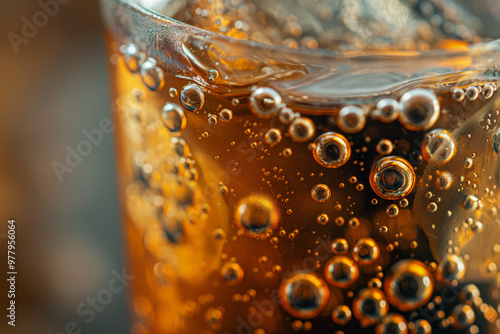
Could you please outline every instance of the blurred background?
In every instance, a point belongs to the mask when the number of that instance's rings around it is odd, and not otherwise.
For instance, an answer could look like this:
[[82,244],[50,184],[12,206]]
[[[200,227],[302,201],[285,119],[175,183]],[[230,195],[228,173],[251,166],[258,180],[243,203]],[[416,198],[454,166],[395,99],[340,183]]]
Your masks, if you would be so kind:
[[[76,149],[85,137],[83,132],[97,129],[101,121],[111,118],[103,28],[97,0],[58,0],[58,6],[49,8],[51,15],[38,15],[44,4],[52,3],[56,0],[0,1],[0,29],[1,33],[0,64],[0,105],[2,118],[0,122],[0,310],[0,333],[46,334],[75,333],[128,333],[129,326],[125,302],[127,291],[113,294],[107,305],[100,307],[90,322],[88,316],[78,315],[77,308],[83,303],[88,303],[106,288],[116,273],[123,273],[122,245],[115,180],[113,142],[112,134],[103,134],[102,141],[70,171],[61,169],[70,149]],[[16,219],[16,268],[18,273],[16,285],[16,328],[8,326],[5,315],[7,304],[6,265],[7,219]],[[486,27],[496,27],[500,16],[500,0],[462,0],[462,5],[484,14],[483,18]],[[22,28],[35,19],[39,20],[40,27]],[[500,29],[496,29],[492,36],[499,36]],[[58,179],[55,167],[60,171]]]
[[[65,165],[68,146],[74,149],[85,137],[81,131],[97,129],[101,120],[110,118],[110,107],[103,27],[97,0],[59,0],[59,9],[52,5],[46,20],[37,14],[49,0],[23,0],[0,2],[1,47],[0,52],[0,104],[2,119],[0,123],[0,213],[0,333],[44,334],[77,333],[79,328],[82,333],[129,333],[125,304],[126,292],[113,294],[111,301],[86,324],[91,315],[79,316],[75,309],[89,298],[95,298],[101,289],[105,289],[113,276],[112,270],[121,273],[123,269],[118,207],[115,182],[113,140],[112,134],[104,134],[101,143],[73,169],[62,174],[62,183],[58,178],[52,165],[55,161]],[[7,326],[6,309],[8,302],[6,284],[7,237],[7,219],[15,219],[17,228],[16,267],[18,274],[16,285],[16,327]],[[38,18],[40,27],[22,32],[26,19],[32,22]],[[77,329],[65,328],[72,320],[78,325]]]

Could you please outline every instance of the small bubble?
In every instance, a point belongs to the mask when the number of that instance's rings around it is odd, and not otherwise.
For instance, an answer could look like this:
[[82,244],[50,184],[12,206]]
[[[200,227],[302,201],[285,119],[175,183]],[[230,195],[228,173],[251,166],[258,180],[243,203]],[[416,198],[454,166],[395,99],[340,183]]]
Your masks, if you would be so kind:
[[219,116],[221,120],[227,122],[231,120],[233,116],[232,111],[230,109],[224,108],[219,112]]
[[468,157],[468,158],[465,159],[464,165],[466,169],[470,169],[473,165],[473,161],[472,159]]
[[334,287],[343,288],[347,287],[356,281],[359,274],[359,270],[357,264],[353,260],[346,256],[342,255],[337,255],[328,260],[325,265],[324,270],[324,274],[327,282]]
[[183,109],[178,105],[174,103],[167,103],[163,108],[162,118],[165,125],[170,132],[181,132],[186,128],[187,124],[187,118],[185,114]]
[[469,86],[466,90],[466,92],[465,93],[467,98],[471,101],[472,101],[476,100],[479,96],[479,90],[477,87],[473,86]]
[[435,95],[430,91],[423,89],[416,89],[406,93],[402,96],[400,101],[402,108],[399,118],[404,127],[410,130],[415,131],[426,130],[430,128],[435,124],[439,117],[440,111],[440,105]]
[[314,136],[315,132],[315,126],[313,122],[308,118],[299,117],[294,119],[288,129],[288,132],[291,138],[296,142],[305,142],[309,140]]
[[386,214],[390,217],[392,218],[396,217],[399,213],[399,209],[396,204],[389,204],[386,209]]
[[249,102],[249,105],[252,112],[259,117],[264,118],[270,118],[278,113],[281,102],[282,104],[282,99],[280,95],[273,89],[264,87],[265,88],[259,88],[252,92]]
[[347,324],[352,318],[352,313],[350,308],[346,305],[337,305],[333,311],[332,314],[332,319],[336,324],[343,325]]
[[357,184],[356,186],[356,190],[358,191],[360,191],[364,190],[364,185],[360,183],[361,184]]
[[221,240],[225,238],[226,235],[223,229],[220,228],[216,228],[212,233],[212,237],[217,240]]
[[473,324],[476,319],[474,309],[470,305],[460,304],[455,306],[451,314],[451,319],[452,319],[451,323],[454,328],[459,330],[463,330]]
[[483,98],[488,99],[492,97],[494,93],[495,90],[493,86],[489,84],[486,84],[482,89],[482,94]]
[[331,191],[329,187],[327,185],[323,184],[318,184],[313,187],[311,191],[311,195],[314,200],[318,202],[326,202],[331,196]]
[[465,198],[462,203],[463,208],[469,210],[475,210],[479,208],[479,200],[476,196],[472,195],[466,195]]
[[439,281],[449,283],[456,281],[460,281],[465,275],[465,264],[462,258],[454,254],[446,254],[443,258],[439,264],[436,273],[436,277]]
[[279,290],[279,300],[283,308],[292,316],[301,319],[306,319],[313,318],[319,314],[325,307],[329,298],[329,289],[326,283],[317,275],[313,273],[297,271],[281,282]]
[[413,334],[431,334],[432,332],[432,327],[428,320],[422,319],[418,319],[420,320],[415,321],[413,325],[413,328],[410,333]]
[[370,172],[370,185],[376,194],[385,199],[392,200],[407,196],[413,189],[416,177],[413,167],[405,159],[393,156],[388,156],[377,161]]
[[349,159],[351,155],[351,148],[349,143],[343,135],[333,132],[327,132],[316,138],[315,143],[315,148],[313,152],[314,159],[322,166],[328,168],[337,168],[345,164]]
[[280,142],[282,138],[281,131],[278,129],[272,128],[274,129],[269,129],[265,135],[265,141],[269,144],[276,144]]
[[181,89],[180,99],[182,104],[187,110],[192,111],[196,111],[200,110],[203,106],[205,101],[205,97],[203,91],[195,84],[189,84],[185,86]]
[[356,106],[347,106],[342,108],[338,116],[337,125],[343,132],[348,133],[357,133],[363,129],[366,123],[366,118],[364,113],[362,109]]
[[281,108],[279,112],[278,117],[281,123],[288,124],[290,123],[296,118],[296,114],[294,113],[292,109],[285,107],[283,108]]
[[208,123],[213,126],[215,126],[217,123],[217,116],[215,115],[209,115],[208,119]]
[[438,208],[436,203],[435,202],[431,202],[427,207],[427,211],[433,213],[437,211],[437,207]]
[[288,157],[290,157],[292,154],[293,153],[291,148],[285,148],[283,151],[283,156]]
[[331,244],[331,249],[334,254],[346,254],[348,250],[349,249],[347,240],[343,238],[338,238],[334,240],[333,240]]
[[344,222],[344,218],[339,216],[339,218],[338,216],[335,220],[335,224],[338,226],[343,226],[345,221]]
[[440,172],[437,176],[435,180],[435,184],[436,188],[442,191],[447,190],[450,188],[453,183],[454,179],[454,175],[449,172],[445,171],[444,172]]
[[376,115],[379,120],[385,123],[389,123],[395,121],[398,117],[401,110],[401,106],[400,103],[393,99],[387,98],[388,99],[383,99],[378,102],[377,105]]
[[452,93],[453,97],[453,99],[459,102],[462,101],[465,97],[465,93],[463,89],[461,88],[455,88]]
[[169,90],[169,95],[172,99],[173,98],[177,97],[178,93],[177,89],[173,87],[172,86]]
[[329,222],[329,218],[327,214],[323,213],[322,213],[317,216],[317,222],[321,225],[325,225]]
[[144,62],[142,64],[140,70],[140,74],[143,82],[147,88],[153,91],[161,90],[165,84],[164,74],[161,68],[157,64],[156,60],[153,58],[149,58]]
[[278,224],[280,217],[279,211],[273,202],[265,197],[260,195],[252,195],[241,200],[236,207],[235,216],[236,223],[238,226],[252,235],[257,235],[262,234],[275,228]]
[[452,159],[455,154],[456,150],[456,143],[451,133],[445,130],[441,129],[436,129],[431,131],[425,135],[421,147],[422,154],[426,162],[430,160],[439,164],[444,164],[448,162]]
[[369,238],[360,238],[355,244],[352,251],[352,255],[354,260],[358,263],[362,265],[366,265],[370,264],[374,262],[379,258],[380,254],[380,249],[377,243],[373,239]]
[[202,138],[208,138],[209,135],[208,132],[203,132],[202,134]]
[[387,300],[382,291],[378,289],[366,288],[359,291],[355,298],[353,302],[353,312],[356,318],[360,321],[363,326],[368,326],[372,325],[376,323],[388,313],[389,307]]
[[145,61],[146,57],[144,53],[140,52],[135,44],[131,44],[127,45],[124,45],[119,48],[123,54],[124,61],[127,68],[131,73],[135,74],[139,73],[140,69],[140,64]]
[[231,286],[236,285],[242,281],[244,276],[244,273],[242,269],[238,263],[234,262],[227,262],[221,267],[220,271],[220,275],[222,279],[226,282],[226,284]]
[[381,233],[387,233],[388,231],[388,230],[387,226],[381,226],[379,230]]
[[408,325],[405,318],[401,315],[396,313],[387,314],[382,320],[375,328],[375,333],[386,334],[408,334]]
[[409,201],[405,198],[404,198],[400,200],[399,203],[400,207],[404,208],[408,206],[409,205]]
[[359,227],[360,223],[358,219],[354,217],[350,219],[349,219],[348,223],[351,228],[355,229]]
[[380,154],[382,155],[386,155],[391,154],[394,148],[394,143],[393,145],[392,141],[385,139],[381,139],[383,140],[380,140],[376,147],[376,151]]

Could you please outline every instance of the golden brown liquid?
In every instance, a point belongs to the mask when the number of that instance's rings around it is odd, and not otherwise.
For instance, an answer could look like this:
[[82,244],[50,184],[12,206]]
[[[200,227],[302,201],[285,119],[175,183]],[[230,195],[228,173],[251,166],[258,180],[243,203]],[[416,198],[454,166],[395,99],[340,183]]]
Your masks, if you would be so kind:
[[[497,210],[499,177],[498,121],[499,117],[498,69],[473,80],[451,75],[443,79],[413,83],[364,102],[349,102],[325,112],[300,107],[300,115],[286,96],[262,83],[245,94],[222,94],[193,80],[172,75],[169,68],[143,60],[135,74],[135,54],[110,38],[109,48],[118,55],[112,66],[120,166],[128,256],[134,279],[131,297],[134,316],[133,333],[212,333],[251,334],[308,332],[313,333],[425,333],[498,332],[500,244]],[[224,87],[224,80],[216,69],[207,72],[207,81]],[[242,66],[241,59],[226,66]]]

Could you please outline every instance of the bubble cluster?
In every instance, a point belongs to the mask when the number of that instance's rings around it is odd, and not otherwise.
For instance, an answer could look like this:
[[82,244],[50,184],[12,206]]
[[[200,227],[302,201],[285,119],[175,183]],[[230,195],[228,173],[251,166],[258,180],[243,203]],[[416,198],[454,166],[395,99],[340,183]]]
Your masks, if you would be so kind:
[[399,118],[403,126],[409,130],[415,131],[426,130],[432,127],[438,120],[440,113],[440,104],[433,92],[423,89],[415,89],[404,94],[401,98],[400,103],[402,109]]
[[393,265],[390,270],[384,281],[384,291],[390,303],[402,311],[409,311],[417,309],[427,304],[431,297],[434,291],[434,279],[429,269],[421,262],[417,260],[400,260]]
[[291,274],[291,276],[283,280],[279,288],[280,302],[282,307],[291,315],[297,318],[304,319],[312,318],[319,314],[326,306],[330,294],[328,287],[323,279],[314,273],[298,271]]
[[316,138],[314,145],[315,145],[313,152],[314,159],[322,166],[328,168],[337,168],[344,165],[350,158],[351,154],[351,148],[349,143],[343,135],[335,132],[329,132],[323,134]]
[[353,260],[348,257],[343,255],[333,257],[326,262],[324,269],[324,273],[326,281],[331,285],[335,287],[342,288],[348,287],[357,279],[359,274],[359,270],[357,264]]
[[194,112],[200,110],[203,106],[205,102],[205,96],[203,92],[200,87],[195,84],[188,84],[182,88],[180,95],[180,100],[183,106],[189,111]]
[[252,92],[249,101],[249,106],[251,111],[257,116],[261,118],[270,118],[278,114],[282,100],[281,96],[274,90],[270,88],[265,87],[261,87]]
[[416,177],[414,169],[409,162],[402,158],[394,156],[388,156],[377,161],[372,168],[370,175],[370,185],[375,193],[382,198],[392,200],[399,199],[408,195],[413,189]]
[[366,117],[363,110],[356,106],[346,106],[340,110],[337,120],[337,125],[340,129],[342,131],[349,134],[354,133],[360,132],[364,127],[366,123]]
[[252,195],[243,199],[237,204],[235,212],[235,220],[237,225],[252,235],[257,235],[262,234],[275,228],[278,224],[280,218],[280,214],[274,203],[266,197],[261,195]]
[[445,130],[441,129],[436,129],[431,131],[425,135],[421,147],[422,155],[426,161],[431,161],[440,164],[444,164],[450,161],[454,157],[456,150],[456,143],[451,133]]

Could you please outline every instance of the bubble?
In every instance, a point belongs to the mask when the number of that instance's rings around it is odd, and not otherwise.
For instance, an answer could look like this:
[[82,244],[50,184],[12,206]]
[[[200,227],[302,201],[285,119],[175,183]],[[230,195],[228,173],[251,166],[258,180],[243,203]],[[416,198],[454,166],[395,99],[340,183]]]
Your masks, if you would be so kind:
[[383,139],[379,141],[376,147],[376,151],[380,154],[382,155],[386,155],[391,154],[394,148],[394,144],[390,140],[386,139]]
[[354,260],[358,263],[362,265],[366,265],[370,264],[374,262],[379,258],[380,254],[380,249],[377,243],[373,239],[369,238],[360,238],[355,244],[352,250],[352,256]]
[[219,112],[219,116],[221,120],[227,122],[232,120],[233,114],[231,110],[226,108],[224,108]]
[[389,204],[386,209],[386,214],[390,217],[392,218],[396,217],[399,213],[399,209],[396,204]]
[[465,93],[463,89],[461,88],[457,88],[455,89],[454,89],[452,94],[454,99],[455,100],[459,102],[462,101],[465,97]]
[[208,119],[208,123],[213,126],[215,126],[217,123],[217,116],[215,115],[209,115]]
[[500,130],[497,130],[493,137],[492,144],[493,149],[498,155],[500,152]]
[[347,240],[343,238],[336,238],[331,244],[331,249],[334,254],[345,254],[348,252],[348,248],[349,249]]
[[195,84],[189,84],[184,86],[180,94],[180,100],[183,106],[189,111],[195,112],[199,110],[203,107],[205,100],[205,96],[203,92],[200,87]]
[[359,275],[359,270],[357,264],[353,260],[346,256],[342,255],[337,256],[333,257],[326,262],[324,269],[324,274],[327,282],[334,287],[343,288],[350,286],[351,284],[355,282]]
[[278,118],[282,123],[287,124],[291,123],[297,116],[296,115],[293,111],[292,109],[285,107],[283,108],[281,108],[278,115]]
[[465,275],[466,270],[464,262],[462,258],[454,254],[446,254],[443,258],[439,264],[436,273],[436,277],[439,281],[447,283],[451,283],[462,280]]
[[478,88],[474,86],[471,86],[467,88],[465,93],[467,98],[471,101],[476,100],[479,96],[479,90]]
[[329,290],[325,281],[315,274],[306,272],[297,271],[287,278],[280,284],[279,293],[281,306],[291,315],[296,318],[305,319],[312,318],[318,315],[324,308],[328,302],[329,294]]
[[403,126],[409,130],[415,131],[426,130],[430,128],[435,124],[439,117],[440,111],[440,105],[435,95],[430,91],[423,89],[416,89],[406,93],[402,96],[400,101],[402,108],[399,118]]
[[475,313],[472,307],[464,304],[460,304],[455,306],[451,314],[451,323],[454,328],[461,330],[465,329],[474,323],[475,319]]
[[163,108],[162,118],[165,125],[170,132],[178,132],[182,131],[186,128],[187,124],[187,118],[185,114],[183,109],[178,105],[174,103],[167,103]]
[[178,92],[176,88],[172,87],[169,90],[169,95],[171,98],[175,98],[178,94]]
[[380,323],[376,326],[375,331],[376,334],[408,334],[408,325],[405,319],[402,315],[398,314],[387,314]]
[[377,289],[370,288],[366,288],[359,291],[353,302],[353,312],[355,317],[360,321],[363,326],[369,326],[374,324],[377,322],[388,313],[389,306],[386,298],[381,290]]
[[427,207],[427,211],[432,213],[437,211],[438,208],[436,203],[435,202],[431,202]]
[[285,148],[283,151],[283,156],[288,157],[290,157],[293,153],[292,149],[290,148]]
[[378,278],[374,277],[369,280],[367,284],[369,288],[373,288],[380,289],[382,288],[382,281]]
[[412,191],[415,184],[416,175],[413,168],[408,161],[402,158],[394,156],[389,156],[381,159],[374,165],[370,173],[370,184],[375,193],[382,198],[390,200],[398,199],[406,196]]
[[405,259],[397,262],[392,266],[384,281],[384,287],[386,295],[390,303],[402,311],[409,311],[417,309],[427,304],[431,298],[434,291],[434,279],[429,269],[421,261],[410,259]]
[[421,147],[422,154],[426,162],[430,160],[439,164],[444,164],[448,162],[452,159],[455,154],[456,150],[456,143],[451,133],[445,130],[441,129],[436,129],[431,131],[425,135]]
[[288,129],[288,132],[291,138],[296,142],[305,142],[309,140],[314,136],[315,132],[315,126],[313,122],[308,118],[299,117],[294,119]]
[[162,215],[161,220],[162,227],[163,233],[166,239],[172,243],[177,244],[181,243],[184,237],[184,225],[183,221],[181,217],[170,216]]
[[492,97],[494,93],[495,90],[493,86],[489,84],[486,84],[482,89],[482,94],[483,98],[488,99]]
[[358,219],[356,217],[352,217],[354,218],[349,219],[348,223],[350,227],[354,229],[358,227],[359,227],[360,223]]
[[467,284],[461,289],[460,294],[460,301],[464,303],[465,302],[472,302],[479,297],[480,297],[480,293],[479,289],[476,285],[472,284]]
[[268,144],[276,144],[280,142],[282,138],[281,131],[278,129],[273,129],[275,128],[268,130],[266,134],[265,135],[265,139]]
[[472,195],[466,195],[465,198],[462,203],[463,208],[467,210],[477,210],[479,207],[479,200],[476,196]]
[[271,200],[261,195],[251,195],[241,200],[238,204],[235,211],[235,219],[238,226],[252,235],[257,235],[262,234],[275,228],[279,222],[280,216],[278,209]]
[[422,319],[420,319],[411,324],[413,326],[409,326],[410,328],[410,334],[431,334],[432,332],[432,327],[428,320]]
[[311,193],[311,195],[314,200],[318,202],[326,202],[331,196],[331,191],[329,187],[327,185],[323,184],[317,184],[312,188]]
[[147,88],[153,91],[161,90],[165,83],[164,74],[161,68],[157,64],[156,60],[153,58],[149,58],[141,64],[140,73],[143,82]]
[[388,230],[387,226],[381,226],[379,230],[381,233],[387,233],[388,231]]
[[313,152],[314,159],[322,166],[328,168],[337,168],[345,164],[350,159],[351,153],[351,146],[345,137],[339,133],[331,132],[323,134],[316,138],[315,143],[315,148]]
[[172,137],[171,142],[171,147],[174,151],[179,157],[185,157],[189,156],[190,151],[189,147],[184,139],[176,137]]
[[332,314],[332,319],[336,324],[343,325],[347,324],[352,318],[352,313],[350,308],[346,305],[337,305],[333,311]]
[[348,133],[356,133],[362,130],[366,123],[366,118],[364,113],[362,109],[356,106],[346,106],[340,110],[337,120],[337,125],[343,132]]
[[264,87],[265,88],[259,88],[252,92],[251,96],[249,100],[249,105],[252,112],[257,116],[263,118],[271,118],[279,112],[282,99],[280,95],[273,89]]
[[409,203],[408,199],[404,198],[400,200],[399,203],[400,207],[404,208],[408,206],[409,204]]
[[385,123],[389,123],[395,121],[398,117],[401,110],[401,106],[400,103],[393,99],[388,98],[378,101],[377,106],[376,115],[379,120]]
[[329,222],[329,218],[327,214],[323,213],[322,213],[317,216],[317,222],[321,225],[325,225]]
[[440,172],[435,179],[435,184],[436,188],[442,191],[447,190],[452,186],[454,180],[454,176],[450,172],[444,171],[445,172]]
[[123,54],[124,61],[127,68],[131,73],[135,74],[139,73],[140,69],[140,64],[145,61],[146,58],[144,53],[140,52],[135,44],[131,44],[127,45],[124,45],[119,48]]
[[220,269],[220,274],[221,278],[225,281],[226,284],[231,286],[236,285],[242,281],[244,276],[244,273],[241,267],[238,263],[234,262],[226,262]]

